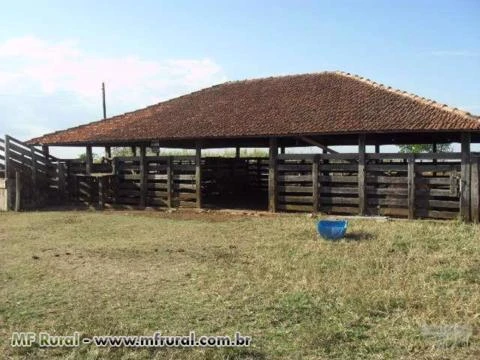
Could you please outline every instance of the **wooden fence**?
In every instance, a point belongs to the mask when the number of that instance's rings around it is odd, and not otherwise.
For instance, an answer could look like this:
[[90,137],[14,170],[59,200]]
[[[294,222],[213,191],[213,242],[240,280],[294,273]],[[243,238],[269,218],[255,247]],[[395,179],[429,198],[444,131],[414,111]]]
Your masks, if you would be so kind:
[[[395,154],[365,154],[365,159],[361,162],[358,154],[279,155],[276,168],[277,209],[287,211],[318,211],[335,214],[386,215],[413,218],[430,218],[451,219],[458,216],[462,202],[468,200],[471,204],[472,219],[478,219],[478,155],[471,154],[471,182],[462,180],[462,176],[461,153],[412,154]],[[465,199],[466,191],[470,189],[469,199]]]
[[34,208],[42,206],[48,202],[50,196],[48,189],[50,165],[50,161],[58,160],[52,156],[47,156],[40,150],[32,146],[29,146],[22,142],[12,137],[7,135],[4,140],[0,141],[0,159],[1,163],[0,168],[1,172],[0,177],[4,178],[5,187],[7,190],[6,200],[7,204],[6,209]]
[[201,207],[203,196],[216,192],[220,194],[241,188],[247,192],[273,195],[275,210],[286,211],[319,212],[335,214],[386,215],[395,217],[452,219],[461,215],[463,219],[479,222],[479,171],[480,153],[470,153],[467,158],[464,153],[404,154],[282,154],[272,158],[201,158],[194,156],[145,156],[117,157],[107,163],[93,164],[92,173],[88,174],[85,162],[78,160],[61,160],[9,136],[0,140],[0,177],[8,209],[37,207],[47,204],[64,204],[77,201],[89,204],[148,207]]

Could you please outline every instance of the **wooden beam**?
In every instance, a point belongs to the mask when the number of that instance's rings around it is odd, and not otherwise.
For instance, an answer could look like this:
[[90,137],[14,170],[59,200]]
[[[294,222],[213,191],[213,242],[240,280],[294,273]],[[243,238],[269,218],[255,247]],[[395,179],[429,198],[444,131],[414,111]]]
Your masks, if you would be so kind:
[[311,145],[316,146],[327,152],[335,154],[335,153],[339,153],[332,149],[314,140],[307,137],[299,137],[299,139],[306,143]]
[[39,191],[37,181],[37,172],[38,174],[37,164],[35,156],[35,148],[32,146],[30,146],[31,156],[32,157],[31,161],[32,171],[31,175],[32,179],[32,183],[33,191],[32,191],[34,199],[33,200],[35,206],[37,206],[39,198]]
[[285,154],[285,146],[281,146],[280,148],[280,152],[281,154]]
[[365,134],[360,134],[358,140],[359,153],[358,172],[358,185],[359,207],[359,214],[363,217],[366,213],[367,204],[366,191],[366,186],[365,182],[366,178],[365,167],[365,158],[366,142],[366,138]]
[[133,156],[137,156],[137,147],[135,146],[131,146],[131,151]]
[[169,208],[173,208],[173,158],[172,156],[168,156],[167,161],[167,204]]
[[63,164],[59,161],[57,162],[58,182],[58,186],[59,200],[63,202],[65,199],[66,192],[65,187],[65,173]]
[[238,158],[240,158],[240,147],[238,146],[237,145],[236,150],[235,157]]
[[320,158],[318,155],[314,157],[312,165],[312,180],[313,190],[312,194],[313,198],[313,212],[316,213],[318,212],[320,203],[319,202],[319,197],[320,193],[319,188],[320,183],[319,182],[319,166]]
[[480,223],[480,196],[479,167],[480,157],[472,157],[471,162],[471,218],[474,223]]
[[98,205],[99,209],[103,210],[105,206],[105,177],[102,176],[98,178]]
[[111,151],[111,147],[109,146],[105,146],[105,157],[109,159],[112,157]]
[[49,146],[47,145],[42,145],[42,151],[45,157],[48,158],[49,156]]
[[408,218],[410,219],[414,219],[415,217],[415,195],[416,191],[415,186],[415,159],[413,155],[412,157],[408,158],[408,176],[407,180],[408,188]]
[[140,146],[140,160],[139,164],[140,180],[140,207],[146,207],[147,193],[147,175],[146,154],[146,149],[145,145],[141,145],[143,146]]
[[462,133],[461,138],[461,183],[460,206],[460,215],[462,220],[466,222],[470,222],[470,192],[471,184],[470,180],[471,175],[470,160],[470,149],[471,137],[470,133]]
[[268,187],[269,209],[270,212],[276,212],[277,208],[277,165],[278,151],[277,138],[270,138],[269,143],[269,166]]
[[21,192],[22,188],[21,179],[21,172],[17,170],[15,172],[15,206],[14,210],[17,212],[21,210]]
[[92,152],[92,148],[89,144],[86,148],[86,174],[89,175],[92,173],[93,156]]
[[376,144],[375,147],[375,153],[378,154],[380,153],[380,145]]
[[196,207],[200,209],[201,207],[202,209],[202,203],[201,182],[202,173],[201,170],[201,143],[197,141],[196,143],[195,158],[195,178],[196,200]]

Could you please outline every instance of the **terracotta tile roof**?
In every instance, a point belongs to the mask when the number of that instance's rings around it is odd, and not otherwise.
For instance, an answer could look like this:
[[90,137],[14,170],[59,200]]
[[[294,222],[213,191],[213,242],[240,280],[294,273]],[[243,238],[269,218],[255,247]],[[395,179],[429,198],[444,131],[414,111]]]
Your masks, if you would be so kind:
[[458,131],[465,130],[480,131],[480,117],[398,90],[393,89],[361,77],[341,72],[318,73],[276,77],[230,82],[208,88],[135,111],[103,120],[49,134],[30,140],[31,144],[61,145],[66,144],[93,144],[111,143],[132,140],[163,140],[271,136],[277,136],[374,132],[378,133],[434,131]]

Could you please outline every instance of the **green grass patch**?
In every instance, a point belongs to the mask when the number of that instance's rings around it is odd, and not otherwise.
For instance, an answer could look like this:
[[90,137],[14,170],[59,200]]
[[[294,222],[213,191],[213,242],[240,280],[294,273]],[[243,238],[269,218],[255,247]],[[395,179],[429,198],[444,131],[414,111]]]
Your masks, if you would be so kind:
[[[25,359],[262,359],[431,359],[440,358],[477,359],[480,353],[479,325],[480,303],[480,227],[456,222],[410,221],[379,222],[364,220],[351,220],[348,231],[350,240],[328,242],[320,239],[315,232],[315,220],[302,215],[260,216],[241,216],[216,213],[92,212],[65,212],[0,213],[0,358]],[[85,345],[72,349],[14,348],[9,345],[12,331],[45,331],[59,335],[69,335],[78,330],[82,336],[105,335],[150,335],[157,330],[167,335],[187,335],[191,330],[204,335],[232,335],[238,331],[253,338],[253,346],[240,349],[159,349],[97,348]]]

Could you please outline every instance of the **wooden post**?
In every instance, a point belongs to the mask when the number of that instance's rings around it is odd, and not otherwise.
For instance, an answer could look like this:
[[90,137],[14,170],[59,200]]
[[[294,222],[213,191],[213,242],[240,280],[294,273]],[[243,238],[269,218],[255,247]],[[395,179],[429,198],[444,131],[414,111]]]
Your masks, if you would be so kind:
[[413,154],[412,156],[408,158],[408,178],[407,182],[408,186],[408,218],[410,219],[414,219],[415,217],[415,194],[416,190],[415,185],[415,158]]
[[105,90],[105,84],[106,83],[102,82],[102,95],[103,111],[103,118],[106,119],[106,107]]
[[278,151],[277,138],[269,138],[269,175],[268,180],[269,212],[276,212],[277,208],[277,165]]
[[[437,144],[438,143],[434,142],[432,144],[432,153],[435,154],[437,153]],[[432,164],[435,165],[437,164],[437,159],[433,159]],[[432,176],[434,176],[434,178],[437,174],[436,172],[432,172]]]
[[146,153],[146,148],[143,144],[141,147],[140,145],[140,162],[139,166],[140,174],[140,204],[141,208],[146,206],[147,194],[147,174]]
[[375,147],[375,153],[378,154],[380,153],[380,145],[376,144]]
[[9,141],[9,137],[7,134],[5,137],[5,170],[4,168],[5,174],[5,186],[7,190],[6,197],[7,207],[7,211],[12,209],[12,182],[10,179],[10,159],[9,161],[10,156],[10,152],[9,148],[10,146]]
[[285,146],[281,146],[280,148],[280,152],[281,154],[285,154]]
[[35,148],[32,146],[30,146],[32,161],[31,166],[32,164],[32,172],[31,177],[32,175],[32,182],[33,192],[34,202],[35,206],[37,206],[39,198],[39,191],[37,181],[37,171],[38,173],[36,158],[35,152]]
[[93,159],[92,148],[89,144],[86,148],[86,174],[89,175],[91,174],[92,170]]
[[195,174],[196,196],[196,207],[198,208],[202,208],[202,203],[201,182],[201,146],[200,142],[196,141],[195,162]]
[[48,159],[49,155],[49,146],[47,145],[42,145],[42,151],[45,157]]
[[170,208],[174,207],[173,206],[173,187],[174,183],[173,176],[173,158],[172,156],[168,156],[167,161],[167,206]]
[[63,164],[59,161],[57,162],[58,180],[58,184],[59,200],[64,200],[65,198],[65,175],[64,168]]
[[15,173],[15,207],[14,209],[16,212],[20,211],[21,207],[21,189],[21,175],[20,171],[16,170]]
[[471,218],[474,223],[480,223],[479,215],[480,217],[480,197],[479,168],[480,157],[472,157],[471,160]]
[[113,203],[117,204],[118,202],[118,196],[119,184],[118,163],[118,158],[114,156],[112,163],[112,172],[113,176],[112,183],[112,189]]
[[136,146],[131,146],[131,151],[133,156],[137,156],[137,150]]
[[319,194],[320,196],[319,189],[319,163],[320,159],[318,155],[317,155],[313,157],[312,170],[312,181],[313,189],[312,193],[313,199],[313,212],[316,213],[319,211]]
[[236,148],[236,152],[235,156],[236,158],[240,158],[240,148],[238,145]]
[[366,195],[366,189],[365,182],[366,178],[365,169],[365,156],[366,142],[366,138],[365,134],[360,134],[358,141],[359,152],[358,173],[358,185],[359,207],[359,214],[363,217],[366,213],[366,206],[367,202]]
[[461,138],[461,183],[460,206],[460,215],[462,220],[466,222],[470,222],[470,191],[471,187],[470,178],[471,173],[470,162],[470,148],[471,138],[470,133],[462,133]]
[[105,146],[105,157],[109,159],[111,158],[111,147],[109,146]]
[[105,203],[105,178],[104,176],[100,176],[99,178],[98,176],[98,205],[99,209],[104,209]]

